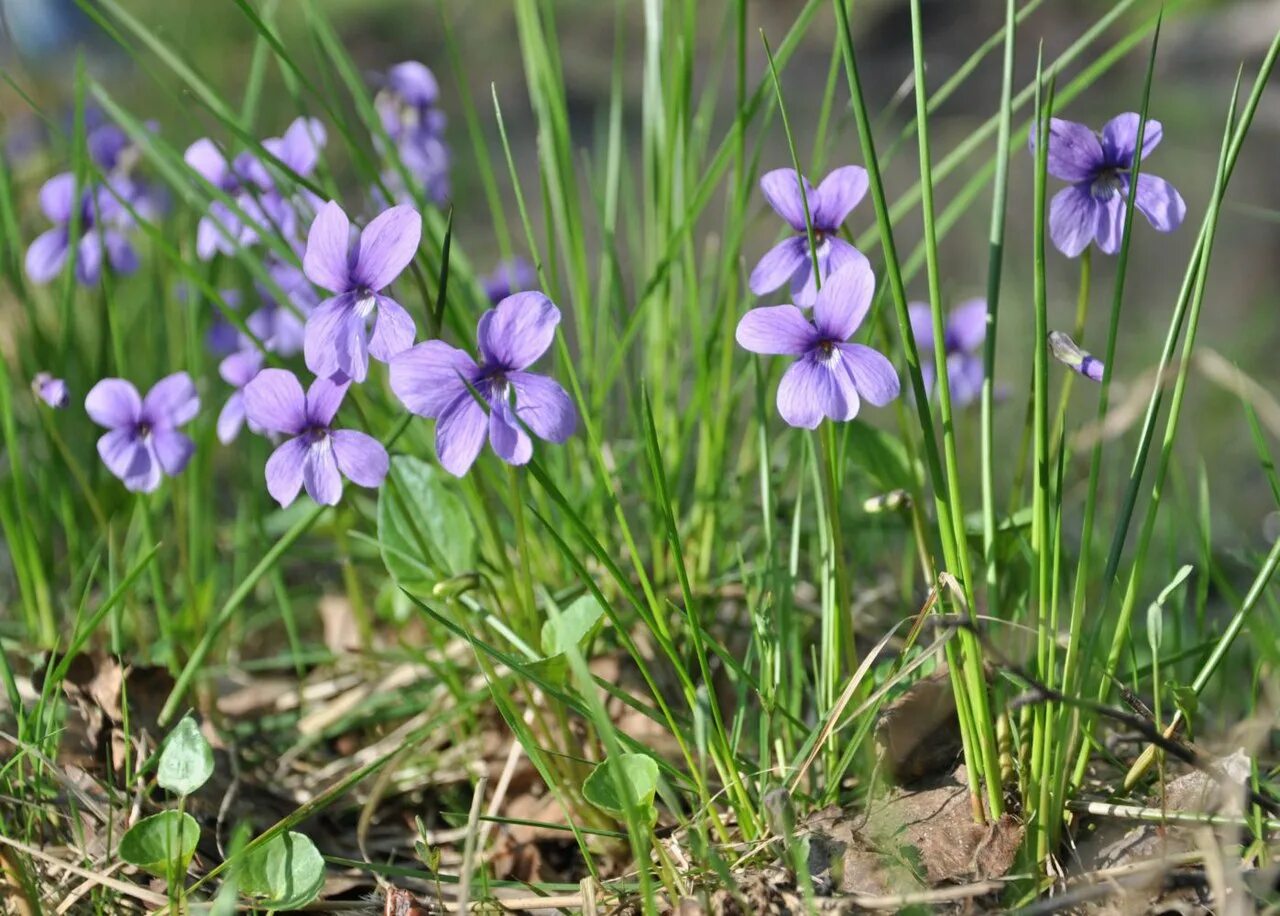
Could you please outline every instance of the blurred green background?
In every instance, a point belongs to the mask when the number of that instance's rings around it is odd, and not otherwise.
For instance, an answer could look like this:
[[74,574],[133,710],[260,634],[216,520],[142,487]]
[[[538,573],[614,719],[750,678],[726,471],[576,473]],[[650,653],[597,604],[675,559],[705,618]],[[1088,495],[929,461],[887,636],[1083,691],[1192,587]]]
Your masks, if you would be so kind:
[[[1132,387],[1155,363],[1211,183],[1226,105],[1239,66],[1252,70],[1280,24],[1280,2],[1168,3],[1150,111],[1164,123],[1164,140],[1146,167],[1177,185],[1188,203],[1188,222],[1173,237],[1160,236],[1138,219],[1118,352],[1117,378],[1135,394],[1139,421],[1146,390]],[[450,66],[443,29],[447,21],[494,156],[500,151],[489,99],[492,86],[501,102],[522,179],[536,188],[535,138],[511,4],[496,0],[325,0],[319,2],[370,76],[405,58],[422,60],[439,76],[453,151],[452,185],[458,241],[482,270],[498,259],[458,104],[459,78]],[[84,51],[87,66],[140,116],[157,120],[169,141],[180,145],[216,131],[215,122],[144,54],[135,63],[68,0],[0,0],[9,32],[0,51],[7,80],[0,88],[0,113],[8,134],[30,115],[24,93],[51,114],[70,106],[77,48]],[[1274,211],[1280,210],[1275,164],[1280,100],[1266,95],[1228,194],[1232,204],[1220,228],[1200,341],[1255,378],[1268,399],[1280,382],[1276,312],[1280,299],[1279,235]],[[558,0],[556,14],[572,125],[586,164],[604,127],[615,54],[623,54],[628,132],[637,138],[642,93],[644,3],[639,0]],[[1184,475],[1208,467],[1218,548],[1258,545],[1276,521],[1237,397],[1198,375],[1191,387],[1179,447]],[[253,49],[253,30],[234,0],[207,3],[130,0],[125,6],[185,53],[188,63],[232,100],[245,86]],[[1012,394],[1003,408],[1011,461],[1017,447],[1029,370],[1031,195],[1031,157],[1018,154],[1012,170],[999,372]],[[821,154],[811,147],[834,38],[830,9],[823,9],[781,78],[802,162],[819,156],[824,168],[861,159],[851,121],[843,116]],[[856,2],[854,20],[864,82],[872,99],[890,106],[910,71],[908,10],[900,0]],[[929,0],[924,5],[929,78],[936,87],[1003,23],[999,0]],[[1111,7],[1107,2],[1046,0],[1019,32],[1018,85],[1031,80],[1038,45],[1051,60]],[[984,291],[989,194],[984,194],[942,245],[944,294],[952,303]],[[933,134],[935,161],[996,111],[1000,63],[993,54],[938,113]],[[1138,109],[1148,49],[1142,45],[1060,115],[1098,127],[1119,111]],[[696,41],[707,66],[694,79],[706,87],[729,39],[727,0],[700,2]],[[1051,321],[1066,330],[1073,322],[1077,265],[1050,251]],[[749,34],[779,40],[804,4],[799,0],[757,0],[749,5]],[[267,4],[286,44],[306,68],[317,52],[302,24],[303,0]],[[256,127],[263,136],[277,134],[295,113],[278,71],[271,70]],[[1084,344],[1101,347],[1114,274],[1112,260],[1095,259],[1093,309]],[[747,237],[745,270],[774,239],[778,224],[762,203]],[[915,149],[907,144],[894,159],[886,175],[891,195],[917,180]],[[784,137],[776,119],[752,132],[766,131],[762,169],[788,164]],[[895,138],[913,108],[909,97],[881,120],[881,144]],[[1105,48],[1158,7],[1140,3],[1098,47]],[[977,160],[938,188],[940,210],[981,162]],[[756,40],[750,50],[749,80],[758,81],[767,73],[762,45]],[[856,233],[873,224],[871,203],[864,200],[849,222]],[[717,117],[727,126],[733,97],[725,73]],[[28,176],[28,193],[61,165],[47,160]],[[915,244],[920,220],[911,217],[900,228],[899,247]],[[1076,426],[1093,417],[1093,397],[1077,398]],[[1280,414],[1259,402],[1273,444]],[[976,446],[963,453],[976,472]],[[1088,57],[1067,71],[1068,78],[1089,64]],[[16,306],[2,291],[0,311]],[[910,292],[924,296],[923,277]]]

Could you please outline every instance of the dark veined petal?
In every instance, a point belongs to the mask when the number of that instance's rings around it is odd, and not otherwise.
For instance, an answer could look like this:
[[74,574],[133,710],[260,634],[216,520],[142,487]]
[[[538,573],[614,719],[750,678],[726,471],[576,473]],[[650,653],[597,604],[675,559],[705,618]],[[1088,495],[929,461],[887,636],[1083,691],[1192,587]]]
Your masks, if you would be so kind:
[[476,459],[484,443],[488,428],[488,418],[484,409],[469,391],[464,391],[440,414],[436,429],[436,448],[438,460],[444,469],[459,477],[465,475]]
[[1178,228],[1185,217],[1186,205],[1178,191],[1166,180],[1151,174],[1139,173],[1136,192],[1135,205],[1155,229],[1162,232],[1169,232]]
[[195,444],[187,435],[172,429],[158,429],[153,432],[151,440],[155,455],[164,473],[170,476],[176,476],[184,469],[195,451]]
[[340,408],[351,381],[337,382],[330,378],[318,378],[311,383],[306,395],[306,414],[308,425],[324,427],[329,426]]
[[848,420],[855,416],[861,403],[848,372],[844,370],[842,361],[837,359],[822,361],[809,357],[803,357],[792,364],[784,374],[777,391],[777,406],[782,417],[790,426],[812,429],[817,427],[824,416],[836,420]]
[[1050,235],[1055,247],[1065,255],[1073,258],[1081,254],[1093,239],[1098,225],[1098,206],[1088,189],[1088,185],[1073,185],[1056,192],[1050,203],[1049,225]]
[[306,399],[300,383],[293,373],[283,369],[267,368],[259,372],[244,388],[246,417],[265,431],[297,436],[307,425]]
[[97,444],[97,450],[104,464],[113,475],[122,480],[146,470],[150,460],[142,441],[133,428],[121,427],[112,430],[99,438]]
[[369,342],[369,354],[380,361],[386,362],[396,355],[412,346],[416,332],[416,327],[410,314],[394,300],[382,295],[376,295],[376,317],[372,335]]
[[[1072,182],[1089,181],[1105,163],[1103,150],[1097,134],[1085,125],[1052,117],[1050,124],[1047,169],[1050,174],[1060,179]],[[1032,131],[1030,138],[1031,149],[1035,152],[1036,132]]]
[[183,425],[195,417],[199,410],[199,398],[191,377],[185,372],[177,372],[163,378],[152,387],[143,400],[140,417],[154,426],[161,427],[175,427]]
[[66,228],[59,226],[44,232],[35,239],[27,250],[25,261],[26,273],[33,283],[42,285],[53,281],[63,270],[69,250],[69,238]]
[[1126,207],[1126,193],[1117,192],[1105,200],[1095,200],[1097,218],[1095,240],[1099,250],[1108,255],[1114,254],[1119,250],[1123,235]]
[[859,166],[850,165],[835,169],[820,183],[815,193],[816,205],[812,218],[814,226],[828,232],[837,230],[865,195],[868,188],[868,178],[866,170]]
[[759,307],[748,311],[739,321],[734,337],[739,345],[751,352],[768,355],[788,355],[799,356],[809,351],[817,342],[818,336],[814,327],[799,309],[793,305]]
[[349,261],[350,243],[350,223],[346,214],[336,202],[330,200],[319,211],[310,228],[303,260],[304,272],[313,283],[332,292],[341,293],[347,291],[351,285]]
[[401,205],[388,209],[372,220],[361,233],[355,265],[351,272],[352,280],[373,291],[381,290],[390,284],[410,263],[417,251],[421,236],[421,217],[413,207]]
[[986,338],[988,312],[987,301],[983,298],[974,298],[962,302],[951,311],[945,326],[946,348],[948,352],[962,351],[969,352],[977,350]]
[[749,278],[749,287],[755,295],[765,295],[792,281],[798,271],[805,269],[809,263],[805,239],[801,237],[792,237],[784,240],[776,245],[765,254],[756,265]]
[[[811,207],[815,202],[814,189],[807,179],[799,178],[793,168],[780,168],[765,173],[760,180],[760,187],[770,206],[796,231],[802,232],[806,231],[805,202],[801,195],[801,182]],[[811,211],[810,219],[814,218]]]
[[928,304],[920,302],[913,302],[908,305],[908,311],[911,329],[917,348],[923,360],[925,355],[932,352],[934,345],[931,310]]
[[362,432],[351,430],[335,430],[330,435],[338,469],[350,480],[361,487],[375,488],[381,485],[389,469],[389,458],[385,449],[378,440]]
[[540,292],[531,291],[513,294],[502,300],[496,307],[485,312],[477,326],[478,345],[486,364],[508,370],[522,370],[529,366],[544,354],[551,344],[561,317],[560,311],[548,297]]
[[[1137,113],[1127,112],[1116,116],[1104,125],[1101,136],[1101,143],[1108,163],[1126,168],[1132,167],[1141,115]],[[1148,119],[1144,132],[1143,143],[1143,160],[1147,157],[1162,140],[1162,123],[1153,119]]]
[[136,389],[129,381],[115,378],[107,378],[99,381],[86,395],[85,410],[94,422],[104,427],[113,428],[132,426],[138,421],[142,408],[142,402]]
[[340,501],[343,489],[342,476],[338,469],[331,436],[325,436],[310,445],[306,452],[302,471],[304,488],[314,501],[321,505],[335,505]]
[[509,373],[508,379],[515,391],[515,415],[538,437],[547,441],[558,443],[564,442],[575,433],[577,422],[576,410],[568,393],[554,380],[545,376],[522,371]]
[[839,346],[843,362],[859,395],[864,399],[876,406],[884,406],[896,398],[900,392],[900,383],[898,375],[891,362],[881,352],[860,344],[846,343]]
[[532,443],[530,438],[517,422],[508,404],[501,400],[492,403],[489,415],[489,441],[495,452],[501,459],[509,464],[517,466],[527,464],[532,456]]
[[265,475],[268,492],[282,507],[290,505],[296,498],[303,484],[303,475],[309,447],[301,436],[287,440],[274,450],[266,463]]
[[417,415],[432,418],[438,417],[462,394],[470,395],[466,386],[468,382],[474,383],[478,373],[476,363],[465,351],[450,346],[439,340],[430,340],[399,353],[390,360],[390,384],[393,392],[407,409]]
[[821,289],[817,291],[814,309],[814,322],[819,336],[827,340],[846,341],[862,323],[870,307],[874,292],[875,280],[868,260],[855,250],[856,256],[825,277]]
[[140,451],[141,458],[134,466],[130,474],[123,478],[123,482],[126,489],[132,492],[150,493],[158,488],[163,478],[163,473],[161,465],[152,446],[145,441]]

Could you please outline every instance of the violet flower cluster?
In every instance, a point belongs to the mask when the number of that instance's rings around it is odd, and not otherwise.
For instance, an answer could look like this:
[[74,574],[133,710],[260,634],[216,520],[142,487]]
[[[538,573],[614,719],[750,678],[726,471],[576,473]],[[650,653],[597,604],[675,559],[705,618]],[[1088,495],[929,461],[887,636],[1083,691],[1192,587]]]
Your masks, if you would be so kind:
[[[985,374],[981,349],[986,337],[988,307],[985,299],[975,298],[963,302],[954,308],[947,317],[942,344],[946,362],[948,387],[953,405],[962,407],[972,402],[980,395]],[[912,331],[919,353],[925,391],[933,396],[937,382],[934,355],[937,345],[934,336],[930,306],[924,303],[915,302],[909,304],[908,308]]]
[[[392,66],[382,79],[382,87],[375,97],[375,107],[384,130],[409,176],[421,186],[427,199],[438,204],[445,202],[449,195],[449,153],[443,139],[447,116],[438,108],[439,87],[432,71],[419,61],[407,61]],[[399,169],[389,168],[383,172],[382,179],[394,202],[406,204],[414,201]],[[385,144],[381,137],[375,137],[375,145],[381,148]]]
[[[890,361],[875,349],[849,341],[868,314],[876,282],[866,257],[836,235],[846,217],[868,188],[865,170],[849,165],[834,171],[815,189],[792,169],[777,169],[762,176],[761,187],[770,205],[797,233],[776,246],[762,258],[751,275],[751,289],[758,294],[773,290],[789,282],[795,303],[754,308],[741,318],[734,335],[740,346],[753,353],[796,357],[782,377],[776,396],[778,410],[785,422],[794,427],[815,429],[824,418],[845,422],[857,416],[863,399],[876,406],[885,406],[900,394],[900,381]],[[800,306],[813,306],[811,318]],[[809,228],[813,232],[814,246],[809,246]]]

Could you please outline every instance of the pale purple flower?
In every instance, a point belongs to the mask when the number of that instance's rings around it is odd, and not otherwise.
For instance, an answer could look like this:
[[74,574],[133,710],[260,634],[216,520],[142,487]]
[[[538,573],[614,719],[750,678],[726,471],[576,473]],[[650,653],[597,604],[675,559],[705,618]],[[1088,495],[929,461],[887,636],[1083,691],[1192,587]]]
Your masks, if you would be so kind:
[[[216,429],[219,442],[229,444],[237,438],[246,418],[243,389],[261,370],[264,358],[260,350],[250,348],[234,352],[223,359],[219,365],[219,373],[223,380],[235,389],[225,403],[217,418]],[[263,431],[250,421],[249,429],[256,434]]]
[[[320,155],[327,141],[327,134],[322,122],[315,118],[299,117],[292,122],[282,137],[269,138],[262,141],[263,148],[282,163],[284,167],[302,177],[310,177],[319,163]],[[235,161],[235,172],[252,182],[264,191],[275,190],[275,184],[265,162],[261,160],[250,150],[238,155]]]
[[292,309],[277,301],[265,285],[255,284],[263,302],[262,306],[248,317],[245,324],[269,352],[285,357],[293,356],[303,351],[305,322],[319,303],[319,299],[302,270],[290,264],[278,261],[269,264],[267,270],[293,307]]
[[[421,216],[409,206],[396,206],[376,216],[362,232],[353,233],[348,217],[336,201],[323,206],[312,224],[303,261],[305,273],[310,281],[336,295],[322,302],[308,319],[305,331],[304,353],[307,366],[318,377],[330,377],[339,373],[359,383],[367,376],[369,355],[383,362],[412,345],[416,328],[410,315],[394,300],[381,293],[412,262],[421,238]],[[372,336],[368,324],[373,319]]]
[[1096,382],[1102,381],[1105,367],[1104,363],[1079,347],[1068,334],[1058,331],[1051,331],[1048,336],[1048,343],[1051,354],[1059,361],[1077,373]]
[[[950,312],[945,323],[943,346],[946,359],[949,388],[952,401],[956,406],[963,406],[975,400],[980,394],[984,377],[984,367],[981,349],[986,336],[987,304],[985,299],[975,298],[963,302]],[[908,305],[912,331],[920,354],[920,361],[925,389],[931,396],[935,390],[936,372],[933,353],[935,346],[930,306],[919,302]]]
[[32,387],[37,396],[50,407],[57,409],[64,409],[69,402],[69,391],[65,380],[52,376],[49,372],[42,371],[33,376]]
[[491,303],[496,304],[513,293],[528,290],[537,284],[537,274],[532,264],[522,257],[517,256],[509,260],[499,263],[492,273],[482,278],[482,284],[485,292]]
[[[1099,135],[1083,124],[1053,118],[1050,123],[1047,169],[1054,176],[1072,184],[1054,195],[1050,205],[1049,228],[1053,244],[1067,257],[1078,257],[1092,240],[1105,254],[1114,254],[1120,249],[1135,152],[1140,116],[1130,111],[1109,120]],[[1162,139],[1162,124],[1148,118],[1144,134],[1142,156],[1144,169],[1139,175],[1134,204],[1156,230],[1169,233],[1179,227],[1187,208],[1178,191],[1166,180],[1145,172],[1146,159]],[[1035,136],[1031,137],[1034,152]]]
[[560,320],[560,310],[541,292],[525,291],[508,297],[482,315],[476,330],[482,360],[478,365],[466,352],[436,340],[426,341],[396,356],[390,363],[390,383],[393,391],[410,412],[437,420],[435,442],[439,464],[455,476],[463,476],[475,461],[487,437],[498,456],[511,465],[524,465],[532,456],[530,433],[555,444],[566,441],[576,429],[577,415],[570,397],[558,383],[547,377],[526,371],[549,348]]
[[243,388],[244,406],[248,422],[264,431],[290,437],[278,446],[267,461],[265,472],[268,491],[283,507],[291,504],[303,486],[315,502],[324,505],[337,505],[343,492],[343,476],[359,486],[375,488],[381,485],[388,471],[389,459],[384,447],[375,439],[362,432],[331,428],[350,383],[338,384],[327,378],[316,379],[305,394],[296,376],[287,370],[268,368],[261,371]]
[[[749,284],[753,294],[764,295],[790,283],[795,304],[808,308],[815,303],[819,281],[863,256],[837,233],[848,215],[866,193],[868,182],[866,170],[855,165],[834,169],[815,189],[806,179],[800,179],[794,169],[784,168],[771,171],[761,177],[760,186],[770,205],[797,233],[781,242],[763,256],[751,274]],[[805,204],[807,199],[820,276],[815,279],[806,226]],[[802,197],[800,182],[805,189]]]
[[[437,107],[439,87],[430,69],[415,60],[394,65],[383,78],[384,85],[375,98],[375,106],[385,131],[394,145],[405,170],[422,188],[428,199],[440,204],[448,198],[449,153],[442,136],[446,121],[444,113]],[[411,203],[414,197],[398,169],[386,169],[381,177],[392,201]],[[382,153],[386,152],[380,137],[375,137],[375,144]],[[385,205],[379,193],[374,195]]]
[[777,394],[777,406],[782,417],[790,426],[815,429],[824,417],[839,421],[851,420],[857,415],[862,399],[883,407],[899,395],[899,378],[887,358],[871,347],[847,342],[868,314],[876,282],[866,258],[860,255],[827,277],[817,295],[811,322],[795,304],[755,308],[744,315],[736,328],[736,342],[753,353],[798,357],[782,377]]
[[187,372],[177,372],[158,381],[144,398],[140,398],[136,388],[128,381],[116,378],[102,379],[89,391],[85,403],[86,411],[95,422],[109,429],[97,442],[98,451],[105,465],[132,492],[153,492],[159,485],[164,475],[175,476],[184,469],[194,452],[194,442],[178,429],[195,417],[199,409],[199,399],[192,381]]
[[[113,195],[100,185],[77,194],[75,175],[64,172],[48,180],[40,190],[39,201],[42,212],[56,226],[37,237],[27,250],[25,264],[27,274],[36,284],[48,284],[60,274],[70,254],[74,248],[74,275],[81,285],[92,285],[98,282],[104,261],[117,273],[128,274],[138,269],[138,258],[122,228],[128,223],[126,215]],[[72,222],[76,222],[77,238],[71,238]]]

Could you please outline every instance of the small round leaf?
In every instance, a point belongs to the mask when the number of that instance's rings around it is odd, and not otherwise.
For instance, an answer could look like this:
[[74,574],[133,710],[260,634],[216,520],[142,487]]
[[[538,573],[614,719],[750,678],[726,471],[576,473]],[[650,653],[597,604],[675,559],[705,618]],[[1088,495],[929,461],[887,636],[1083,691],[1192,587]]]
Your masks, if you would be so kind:
[[193,718],[185,717],[173,730],[166,741],[158,763],[157,780],[160,786],[169,791],[181,795],[188,795],[202,786],[212,776],[214,765],[212,750]]
[[[637,753],[627,753],[601,761],[586,779],[582,788],[584,797],[594,805],[620,818],[626,818],[629,806],[637,817],[651,825],[656,821],[657,812],[653,805],[659,773],[658,765],[650,756]],[[623,795],[623,784],[629,792]],[[630,794],[630,805],[626,795]]]
[[325,878],[325,866],[323,858],[311,840],[303,834],[291,831],[276,836],[266,843],[248,853],[240,877],[240,891],[247,896],[257,898],[258,906],[268,909],[296,909],[306,905],[315,899],[323,887]]
[[200,832],[199,825],[191,815],[175,810],[167,810],[137,822],[121,838],[118,850],[120,858],[129,864],[155,875],[163,877],[185,871],[196,849]]

